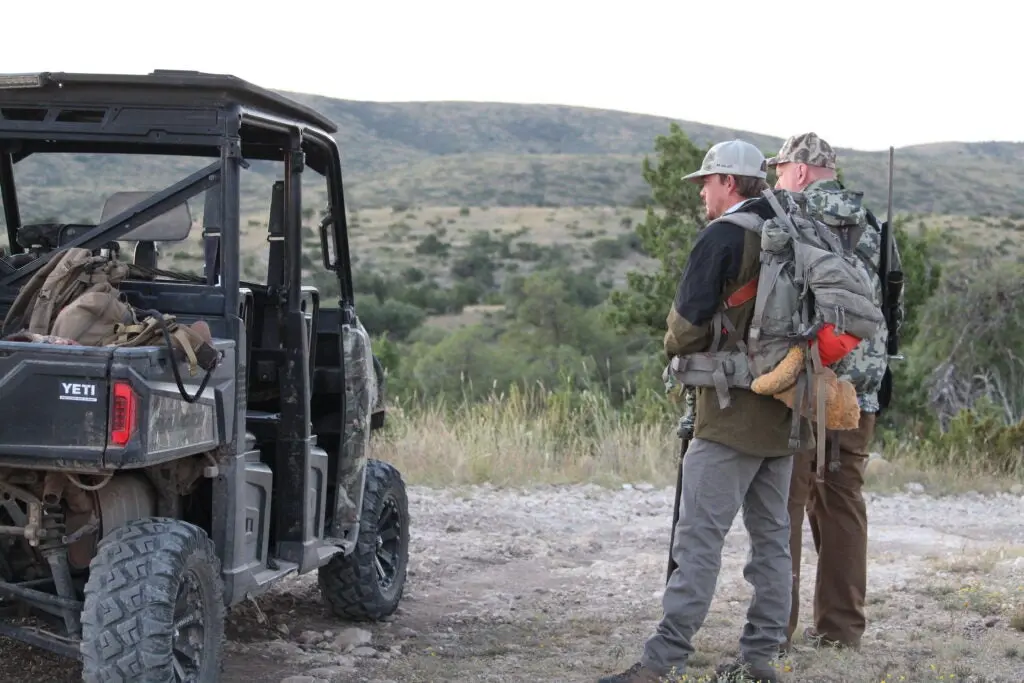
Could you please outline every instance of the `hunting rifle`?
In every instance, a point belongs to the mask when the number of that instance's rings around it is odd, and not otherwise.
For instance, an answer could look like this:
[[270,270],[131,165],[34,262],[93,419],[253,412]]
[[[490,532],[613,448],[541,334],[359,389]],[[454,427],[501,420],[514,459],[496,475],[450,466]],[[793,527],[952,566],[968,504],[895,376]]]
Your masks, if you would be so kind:
[[[879,274],[882,290],[882,308],[888,332],[886,350],[888,360],[902,360],[903,356],[899,354],[899,330],[900,322],[899,304],[903,288],[903,274],[901,270],[892,270],[892,263],[895,246],[892,233],[893,227],[893,199],[894,147],[889,146],[887,214],[886,220],[881,227],[880,259]],[[893,378],[888,362],[878,396],[880,407],[885,409],[891,401]]]

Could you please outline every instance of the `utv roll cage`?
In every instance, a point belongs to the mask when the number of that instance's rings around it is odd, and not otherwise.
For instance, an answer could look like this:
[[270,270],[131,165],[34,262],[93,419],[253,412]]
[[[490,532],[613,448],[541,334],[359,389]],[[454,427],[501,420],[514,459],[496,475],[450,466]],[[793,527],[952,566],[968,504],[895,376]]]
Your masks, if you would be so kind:
[[[0,191],[11,251],[16,254],[26,251],[16,238],[21,222],[13,165],[35,153],[76,153],[95,152],[208,156],[215,159],[211,164],[68,241],[62,246],[95,249],[110,241],[137,237],[132,230],[202,192],[218,188],[204,206],[220,220],[207,219],[203,235],[207,245],[207,278],[194,296],[216,302],[203,308],[227,317],[239,310],[239,232],[221,231],[221,225],[239,224],[239,168],[248,166],[247,160],[281,160],[281,142],[286,139],[284,206],[294,230],[301,226],[301,171],[306,164],[335,183],[330,183],[332,216],[320,227],[325,268],[338,273],[342,304],[352,302],[352,275],[329,258],[332,248],[344,264],[350,261],[340,156],[332,135],[338,131],[332,122],[315,111],[236,77],[159,69],[148,76],[56,73],[0,77]],[[43,262],[36,259],[12,272],[4,272],[0,287],[21,285]],[[286,280],[295,295],[301,286],[300,272],[287,272]],[[334,223],[341,230],[325,230]]]

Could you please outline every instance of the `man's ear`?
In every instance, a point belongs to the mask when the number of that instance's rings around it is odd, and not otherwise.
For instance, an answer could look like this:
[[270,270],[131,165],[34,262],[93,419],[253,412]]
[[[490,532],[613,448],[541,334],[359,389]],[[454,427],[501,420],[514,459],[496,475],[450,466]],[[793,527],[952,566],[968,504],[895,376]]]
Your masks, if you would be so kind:
[[804,163],[799,163],[797,166],[797,170],[798,186],[803,187],[810,183],[810,175],[809,166]]

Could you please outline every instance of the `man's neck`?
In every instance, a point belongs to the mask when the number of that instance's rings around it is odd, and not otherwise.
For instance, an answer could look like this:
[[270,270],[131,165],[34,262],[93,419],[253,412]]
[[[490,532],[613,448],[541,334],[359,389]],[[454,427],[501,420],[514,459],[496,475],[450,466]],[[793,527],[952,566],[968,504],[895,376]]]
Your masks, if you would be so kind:
[[833,184],[837,187],[841,186],[834,174],[830,173],[825,174],[815,174],[802,191],[805,192],[809,190],[818,189]]
[[732,198],[734,202],[729,208],[724,211],[722,215],[726,215],[734,211],[741,206],[744,202],[748,201],[749,198],[744,197],[737,195]]

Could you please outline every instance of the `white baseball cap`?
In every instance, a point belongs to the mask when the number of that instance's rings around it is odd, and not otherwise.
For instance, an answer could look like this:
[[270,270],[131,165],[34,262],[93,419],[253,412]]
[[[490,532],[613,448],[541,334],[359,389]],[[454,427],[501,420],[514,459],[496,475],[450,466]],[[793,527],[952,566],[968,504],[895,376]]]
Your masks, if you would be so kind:
[[718,143],[711,147],[705,156],[700,169],[682,177],[686,181],[699,182],[702,177],[713,174],[727,174],[765,179],[767,175],[765,157],[757,147],[747,142],[736,139]]

